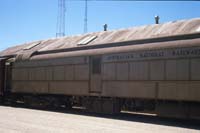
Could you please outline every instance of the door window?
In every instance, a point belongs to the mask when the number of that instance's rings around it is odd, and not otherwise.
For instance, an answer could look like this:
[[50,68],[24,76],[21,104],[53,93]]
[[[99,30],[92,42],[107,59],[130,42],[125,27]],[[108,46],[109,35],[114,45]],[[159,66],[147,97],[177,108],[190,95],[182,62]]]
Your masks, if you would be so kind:
[[101,58],[99,57],[96,57],[92,58],[92,73],[95,74],[100,74],[101,72]]

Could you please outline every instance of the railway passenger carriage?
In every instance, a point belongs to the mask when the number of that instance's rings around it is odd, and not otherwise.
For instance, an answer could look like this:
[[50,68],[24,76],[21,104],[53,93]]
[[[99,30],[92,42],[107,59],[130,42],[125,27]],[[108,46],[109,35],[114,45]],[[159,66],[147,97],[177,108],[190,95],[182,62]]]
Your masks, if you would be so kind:
[[193,19],[154,25],[146,26],[114,31],[107,31],[76,36],[45,40],[26,44],[13,47],[1,52],[0,74],[1,95],[11,101],[22,101],[29,104],[35,104],[37,103],[48,106],[53,105],[60,106],[64,104],[66,107],[77,106],[81,106],[92,112],[107,113],[117,113],[124,110],[155,113],[160,116],[200,119],[200,19]]

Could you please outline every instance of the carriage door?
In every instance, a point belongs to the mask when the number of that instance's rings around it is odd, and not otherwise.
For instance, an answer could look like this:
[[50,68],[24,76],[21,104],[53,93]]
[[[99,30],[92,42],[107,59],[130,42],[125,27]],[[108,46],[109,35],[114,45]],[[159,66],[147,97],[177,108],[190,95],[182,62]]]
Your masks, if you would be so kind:
[[4,91],[4,87],[5,77],[4,78],[5,74],[5,63],[6,59],[4,58],[0,58],[0,96],[2,96]]
[[92,56],[94,57],[90,57],[90,69],[91,67],[90,72],[90,93],[101,93],[101,88],[102,90],[101,83],[101,56]]

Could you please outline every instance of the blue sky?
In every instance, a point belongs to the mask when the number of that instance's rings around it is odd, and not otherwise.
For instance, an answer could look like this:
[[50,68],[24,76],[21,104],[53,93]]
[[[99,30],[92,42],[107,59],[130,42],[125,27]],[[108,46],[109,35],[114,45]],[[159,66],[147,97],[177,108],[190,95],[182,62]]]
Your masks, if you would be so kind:
[[[200,17],[200,2],[196,1],[179,2],[169,1],[151,2],[121,1],[88,1],[88,32],[94,32],[103,30],[102,24],[107,23],[108,25],[108,29],[110,30],[130,27],[142,25],[148,25],[154,23],[154,17],[157,13],[160,17],[160,22],[163,23],[169,21],[184,19],[195,18]],[[1,0],[0,7],[0,51],[8,47],[27,42],[55,37],[56,32],[57,10],[57,0]],[[72,1],[66,0],[66,35],[74,35],[83,33],[84,17],[84,1]]]

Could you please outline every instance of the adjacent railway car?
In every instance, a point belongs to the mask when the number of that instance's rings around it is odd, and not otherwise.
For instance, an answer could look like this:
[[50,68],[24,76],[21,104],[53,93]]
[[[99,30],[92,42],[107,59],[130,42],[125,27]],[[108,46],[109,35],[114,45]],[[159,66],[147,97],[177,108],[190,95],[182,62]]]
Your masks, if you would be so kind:
[[190,119],[200,119],[200,19],[198,19],[185,20],[132,28],[113,31],[106,31],[76,36],[45,40],[28,43],[7,49],[0,53],[0,93],[2,98],[15,102],[20,101],[31,105],[38,104],[45,106],[60,106],[65,105],[65,107],[80,106],[86,108],[88,111],[102,113],[117,113],[124,110],[155,113],[160,116],[174,117]]

